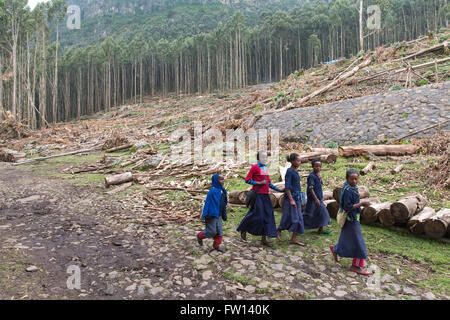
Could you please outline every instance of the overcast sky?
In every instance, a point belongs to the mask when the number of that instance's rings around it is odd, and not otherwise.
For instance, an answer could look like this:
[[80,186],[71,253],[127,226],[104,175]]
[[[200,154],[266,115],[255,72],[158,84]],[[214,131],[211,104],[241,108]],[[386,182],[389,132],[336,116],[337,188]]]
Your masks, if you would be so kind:
[[50,0],[28,0],[28,5],[31,9],[32,10],[34,9],[37,4],[37,3],[42,2],[47,2]]

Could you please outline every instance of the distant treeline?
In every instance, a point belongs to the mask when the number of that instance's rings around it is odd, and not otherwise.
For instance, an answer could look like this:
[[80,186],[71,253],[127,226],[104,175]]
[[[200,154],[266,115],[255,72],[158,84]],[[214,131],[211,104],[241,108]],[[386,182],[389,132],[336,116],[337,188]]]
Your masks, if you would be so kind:
[[450,8],[447,0],[364,0],[364,13],[368,5],[377,4],[381,9],[381,30],[371,30],[363,27],[364,49],[360,46],[359,15],[360,0],[319,0],[301,3],[290,11],[262,12],[257,26],[247,27],[242,13],[237,12],[225,23],[220,23],[210,32],[169,41],[165,39],[154,40],[148,33],[137,32],[131,42],[119,37],[108,37],[101,42],[81,48],[70,49],[62,53],[56,41],[49,41],[49,24],[57,26],[66,13],[65,1],[57,0],[39,4],[32,12],[25,8],[26,0],[0,0],[0,116],[5,117],[7,110],[18,119],[27,119],[33,128],[56,122],[79,118],[129,101],[141,102],[144,95],[190,94],[226,90],[264,82],[278,81],[298,69],[312,67],[322,62],[357,54],[362,50],[369,50],[381,45],[412,39],[447,26]]

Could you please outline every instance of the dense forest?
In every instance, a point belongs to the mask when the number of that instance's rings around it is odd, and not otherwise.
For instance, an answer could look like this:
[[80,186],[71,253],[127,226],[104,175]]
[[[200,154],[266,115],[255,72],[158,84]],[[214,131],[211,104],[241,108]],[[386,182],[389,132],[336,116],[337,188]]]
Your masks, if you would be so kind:
[[[84,25],[82,30],[65,30],[66,0],[54,0],[40,4],[32,11],[26,6],[27,0],[0,0],[0,117],[10,116],[18,120],[25,119],[31,127],[36,128],[60,121],[75,119],[128,102],[141,102],[144,95],[190,94],[226,90],[264,82],[278,81],[296,70],[312,67],[320,63],[370,50],[378,46],[412,39],[447,26],[450,15],[450,5],[447,0],[334,0],[296,1],[296,6],[285,6],[283,10],[273,10],[243,3],[229,5],[220,2],[186,1],[139,1],[143,3],[165,3],[159,7],[152,6],[146,11],[142,5],[127,15],[117,11],[117,20],[112,12],[90,10],[99,13],[104,24],[98,31],[103,38],[94,37],[82,42],[83,33],[101,26],[100,22]],[[381,30],[368,30],[365,25],[367,5],[376,4],[381,7]],[[266,1],[275,7],[284,2]],[[84,4],[83,11],[89,10],[89,1]],[[108,19],[114,20],[106,33]],[[217,16],[202,13],[215,11]],[[66,45],[61,47],[61,36]],[[127,1],[113,1],[119,4]],[[285,1],[291,5],[295,1]],[[100,19],[94,16],[89,19]]]

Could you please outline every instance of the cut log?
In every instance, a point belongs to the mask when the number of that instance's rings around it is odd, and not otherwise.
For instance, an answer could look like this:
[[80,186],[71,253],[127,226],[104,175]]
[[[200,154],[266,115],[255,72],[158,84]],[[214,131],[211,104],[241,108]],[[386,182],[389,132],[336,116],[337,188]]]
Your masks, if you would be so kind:
[[448,42],[443,42],[443,43],[433,46],[429,48],[424,49],[412,54],[405,57],[403,57],[393,61],[392,62],[398,61],[405,60],[423,55],[431,52],[440,51],[445,51],[448,47]]
[[324,203],[326,206],[328,211],[331,218],[336,218],[339,208],[339,204],[337,201],[333,200],[325,200]]
[[132,147],[134,145],[131,143],[129,144],[127,144],[119,146],[105,150],[105,153],[111,153],[113,152],[122,150],[127,149]]
[[409,229],[412,233],[416,235],[420,235],[424,233],[425,229],[424,230],[425,222],[435,214],[435,210],[429,207],[425,207],[422,211],[415,215],[409,220],[407,224]]
[[[284,201],[284,193],[273,193],[273,195],[276,199],[276,203],[274,204],[272,203],[274,208],[281,207],[280,202],[281,199],[283,198]],[[271,199],[272,201],[272,198]]]
[[408,220],[417,213],[423,210],[425,206],[425,200],[423,196],[416,194],[418,195],[413,195],[399,200],[395,202],[391,205],[391,212],[392,216],[395,220],[396,223],[401,224],[407,223]]
[[392,215],[390,207],[388,208],[384,208],[379,211],[378,215],[378,219],[384,226],[389,227],[393,226],[395,224],[395,220]]
[[440,238],[444,236],[447,232],[450,224],[450,209],[444,208],[446,209],[442,209],[438,212],[426,222],[424,227],[426,235],[433,238]]
[[337,155],[335,154],[324,154],[319,157],[319,159],[321,162],[330,164],[331,163],[336,163],[337,159]]
[[9,162],[17,162],[17,161],[26,157],[26,153],[20,152],[13,150],[6,149],[0,151],[0,161]]
[[[359,193],[360,197],[360,199],[367,198],[369,198],[370,194],[369,190],[367,187],[363,186],[358,186]],[[335,187],[333,191],[333,197],[339,204],[340,200],[341,187]]]
[[306,153],[300,154],[301,163],[307,163],[312,161],[313,160],[320,160],[321,162],[328,163],[335,163],[338,157],[334,154],[324,154],[320,152],[310,152]]
[[332,154],[339,155],[338,150],[339,149],[325,148],[309,148],[307,149],[311,152],[315,152],[320,153],[326,155]]
[[233,190],[228,192],[228,199],[229,203],[234,204],[245,204],[246,195],[246,191],[241,191]]
[[323,198],[324,202],[326,200],[332,200],[333,198],[333,192],[331,191],[323,191]]
[[121,184],[127,182],[129,182],[133,180],[133,176],[131,172],[127,172],[125,173],[116,175],[108,177],[105,177],[105,185],[107,188],[111,185],[116,185]]
[[397,174],[403,169],[404,165],[402,164],[398,166],[394,169],[392,171],[391,169],[391,174]]
[[60,157],[64,156],[77,154],[81,153],[94,151],[101,150],[101,147],[97,146],[92,148],[79,150],[60,154],[43,157],[36,158],[30,159],[16,163],[12,164],[15,166],[16,165],[20,165],[32,162],[45,160],[48,159]]
[[384,203],[380,203],[372,204],[369,206],[364,208],[363,210],[363,214],[362,216],[365,222],[369,223],[373,223],[377,222],[379,217],[378,217],[380,212],[385,209],[389,209],[392,204],[391,202],[386,202]]
[[274,193],[269,193],[269,195],[273,208],[279,207],[278,206],[278,199],[280,199],[276,197]]
[[396,156],[411,155],[416,153],[419,149],[419,147],[411,144],[407,145],[369,145],[347,146],[342,146],[338,148],[339,152],[339,155],[344,157],[359,156],[366,153],[371,153],[377,156]]
[[361,170],[360,171],[360,175],[364,175],[368,173],[370,171],[374,169],[375,169],[375,162],[372,161],[368,163],[366,167]]

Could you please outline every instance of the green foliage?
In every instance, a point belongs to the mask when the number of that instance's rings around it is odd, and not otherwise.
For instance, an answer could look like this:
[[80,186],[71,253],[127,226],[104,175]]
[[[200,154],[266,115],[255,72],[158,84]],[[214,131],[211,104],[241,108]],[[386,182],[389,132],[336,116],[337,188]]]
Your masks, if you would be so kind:
[[393,86],[392,86],[390,90],[392,91],[396,91],[404,89],[403,88],[401,85],[397,84]]
[[424,79],[421,79],[416,82],[417,86],[423,86],[429,84],[428,81]]

